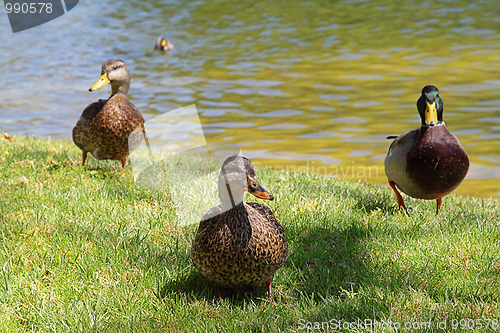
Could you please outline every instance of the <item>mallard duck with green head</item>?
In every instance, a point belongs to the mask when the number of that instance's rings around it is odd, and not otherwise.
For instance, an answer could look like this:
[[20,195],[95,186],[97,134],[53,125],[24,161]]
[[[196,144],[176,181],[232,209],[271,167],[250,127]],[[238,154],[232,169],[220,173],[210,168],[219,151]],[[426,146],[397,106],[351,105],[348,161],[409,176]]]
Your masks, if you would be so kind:
[[[385,160],[385,171],[391,187],[396,194],[399,207],[403,207],[408,214],[403,198],[397,189],[414,198],[436,200],[437,204],[436,214],[439,214],[442,198],[457,188],[465,177],[469,168],[469,157],[457,137],[448,131],[443,120],[443,102],[439,95],[439,91],[437,87],[429,85],[423,88],[421,95],[416,104],[421,120],[421,127],[406,132],[395,138],[390,147]],[[391,139],[395,137],[387,137]]]
[[130,85],[130,74],[124,62],[116,58],[110,58],[103,63],[100,78],[88,91],[95,91],[111,83],[111,96],[106,100],[101,99],[87,106],[83,112],[72,132],[73,142],[83,151],[82,164],[84,166],[88,151],[98,160],[107,159],[120,160],[124,168],[126,158],[132,150],[136,148],[145,134],[143,117],[134,104],[128,100],[127,95]]
[[288,254],[288,247],[284,229],[277,221],[271,210],[267,206],[252,202],[243,202],[245,191],[261,199],[274,200],[273,196],[261,186],[257,180],[253,166],[250,160],[241,156],[231,156],[224,161],[218,180],[218,192],[222,204],[213,208],[205,214],[200,223],[191,251],[192,261],[199,272],[215,282],[218,294],[222,299],[222,292],[221,287],[235,287],[256,286],[266,282],[268,290],[268,297],[272,296],[272,276],[286,262]]

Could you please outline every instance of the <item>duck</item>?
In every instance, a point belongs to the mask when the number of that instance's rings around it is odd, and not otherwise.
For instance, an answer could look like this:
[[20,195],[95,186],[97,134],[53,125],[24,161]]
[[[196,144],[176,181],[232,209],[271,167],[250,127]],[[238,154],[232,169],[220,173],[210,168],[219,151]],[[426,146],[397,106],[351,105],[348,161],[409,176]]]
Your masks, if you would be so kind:
[[155,43],[155,49],[166,51],[169,51],[174,49],[174,46],[172,42],[167,38],[165,40],[164,35],[160,35],[157,39]]
[[98,160],[108,159],[121,161],[123,169],[125,166],[126,158],[139,144],[145,136],[144,119],[137,107],[128,100],[127,95],[130,85],[130,74],[124,61],[116,58],[112,58],[105,61],[102,65],[101,75],[97,82],[88,89],[91,92],[102,88],[111,83],[111,95],[107,100],[101,99],[87,106],[72,131],[73,143],[82,150],[82,165],[84,165],[89,152]]
[[420,199],[437,200],[436,216],[438,215],[442,202],[442,198],[456,189],[466,176],[469,168],[469,159],[467,153],[456,136],[449,132],[443,120],[443,103],[437,87],[432,85],[428,85],[422,88],[421,94],[416,103],[417,109],[421,119],[421,127],[410,130],[396,137],[392,136],[386,137],[394,140],[391,144],[384,162],[385,170],[390,186],[395,193],[398,201],[398,209],[402,207],[409,214],[399,190],[412,197]]
[[275,272],[286,263],[288,255],[288,244],[284,229],[277,221],[273,213],[267,206],[253,202],[244,202],[245,191],[261,199],[274,200],[273,196],[259,184],[251,161],[246,157],[239,155],[229,156],[223,163],[218,180],[218,193],[221,203],[207,212],[201,220],[192,245],[191,252],[192,261],[197,270],[203,275],[214,281],[219,298],[222,298],[222,287],[229,288],[235,288],[255,286],[266,283],[269,299],[272,295],[272,279]]

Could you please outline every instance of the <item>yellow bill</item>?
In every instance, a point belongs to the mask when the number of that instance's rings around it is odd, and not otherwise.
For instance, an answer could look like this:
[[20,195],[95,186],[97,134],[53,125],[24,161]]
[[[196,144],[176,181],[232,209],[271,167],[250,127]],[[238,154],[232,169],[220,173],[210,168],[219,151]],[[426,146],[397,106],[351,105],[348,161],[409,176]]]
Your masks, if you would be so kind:
[[161,46],[164,47],[167,45],[167,42],[164,38],[161,42]]
[[436,103],[434,102],[431,104],[430,105],[427,101],[427,105],[425,113],[425,122],[426,124],[431,126],[436,125],[438,121],[437,118],[437,114]]
[[110,83],[106,73],[104,74],[102,74],[99,79],[95,84],[90,87],[89,91],[94,91],[100,89]]

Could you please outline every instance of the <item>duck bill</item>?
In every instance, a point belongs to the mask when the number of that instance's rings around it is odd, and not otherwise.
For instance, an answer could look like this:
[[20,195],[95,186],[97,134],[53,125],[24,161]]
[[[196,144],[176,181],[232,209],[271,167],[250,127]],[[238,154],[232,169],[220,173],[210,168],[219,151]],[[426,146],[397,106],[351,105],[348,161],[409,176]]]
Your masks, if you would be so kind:
[[250,193],[256,197],[261,199],[270,200],[274,200],[274,197],[266,190],[261,186],[260,185],[256,188],[251,189]]
[[265,190],[264,191],[254,192],[250,193],[252,194],[256,197],[261,199],[270,200],[274,200],[274,198],[270,193]]
[[100,89],[110,83],[110,81],[108,78],[106,73],[104,74],[102,74],[97,82],[89,88],[89,91],[94,91]]
[[427,106],[426,105],[425,117],[425,121],[426,125],[433,126],[437,124],[437,114],[436,103],[434,102],[430,104],[429,102],[426,102]]

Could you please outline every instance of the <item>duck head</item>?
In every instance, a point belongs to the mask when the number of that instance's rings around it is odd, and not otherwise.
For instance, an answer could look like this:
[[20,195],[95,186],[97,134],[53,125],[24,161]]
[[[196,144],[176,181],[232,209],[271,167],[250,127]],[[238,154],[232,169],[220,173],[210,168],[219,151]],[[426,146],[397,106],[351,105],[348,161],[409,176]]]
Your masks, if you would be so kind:
[[223,207],[230,209],[243,202],[244,193],[247,192],[260,199],[273,200],[274,198],[271,194],[260,185],[257,179],[252,162],[248,158],[241,156],[229,156],[224,162],[220,172],[218,184],[219,190],[219,194]]
[[112,87],[112,96],[118,93],[126,95],[128,92],[130,84],[130,74],[127,67],[123,61],[116,58],[112,58],[105,61],[102,65],[101,75],[98,81],[93,85],[89,89],[89,91],[94,91],[100,89],[110,83]]
[[432,85],[428,85],[423,88],[420,98],[417,101],[417,108],[420,115],[422,125],[432,126],[443,123],[443,102],[439,95],[439,91],[438,88]]
[[164,51],[168,51],[174,49],[174,46],[172,42],[167,38],[165,40],[164,35],[160,35],[157,39],[155,43],[155,49],[163,50]]

